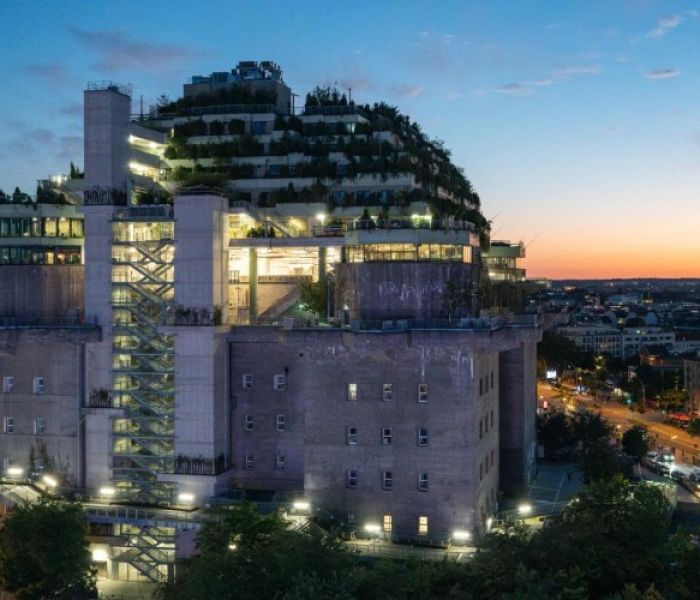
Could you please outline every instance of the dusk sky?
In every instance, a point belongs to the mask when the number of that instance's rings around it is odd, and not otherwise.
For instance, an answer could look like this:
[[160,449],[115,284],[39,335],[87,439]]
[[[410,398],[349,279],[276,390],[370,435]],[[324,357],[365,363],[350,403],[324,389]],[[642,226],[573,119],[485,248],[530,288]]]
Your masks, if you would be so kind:
[[162,92],[176,98],[189,76],[231,69],[240,60],[274,60],[282,66],[286,82],[300,95],[320,83],[352,88],[353,98],[362,103],[382,100],[400,106],[431,136],[443,139],[481,196],[486,217],[493,220],[494,238],[528,242],[528,276],[573,277],[700,276],[700,0],[442,1],[224,1],[19,2],[0,0],[0,69],[5,74],[0,114],[0,188],[11,192],[16,184],[33,194],[38,179],[67,170],[71,160],[82,166],[82,92],[87,81],[107,79],[134,84],[134,113],[143,94],[146,109]]

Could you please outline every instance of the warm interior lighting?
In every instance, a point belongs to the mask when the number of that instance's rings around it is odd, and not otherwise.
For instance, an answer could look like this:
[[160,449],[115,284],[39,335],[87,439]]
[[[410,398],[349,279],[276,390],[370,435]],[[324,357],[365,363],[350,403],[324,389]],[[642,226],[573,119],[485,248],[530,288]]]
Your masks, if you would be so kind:
[[92,551],[92,562],[105,562],[109,560],[109,556],[107,551],[102,548],[97,548]]

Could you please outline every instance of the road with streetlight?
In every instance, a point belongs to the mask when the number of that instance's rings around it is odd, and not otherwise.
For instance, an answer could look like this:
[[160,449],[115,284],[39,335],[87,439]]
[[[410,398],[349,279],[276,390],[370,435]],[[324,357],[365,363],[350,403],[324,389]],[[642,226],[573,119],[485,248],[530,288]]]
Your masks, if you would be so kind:
[[694,456],[700,464],[700,440],[691,436],[683,429],[663,422],[664,415],[656,411],[649,410],[643,413],[636,412],[625,406],[614,401],[606,402],[599,401],[588,395],[578,394],[572,389],[565,388],[561,390],[554,389],[548,384],[538,383],[538,395],[541,401],[546,400],[552,405],[562,408],[567,411],[574,411],[578,405],[583,405],[589,410],[599,411],[605,420],[614,426],[619,426],[624,431],[635,425],[641,425],[645,427],[651,436],[651,445],[675,450],[677,460],[684,462],[692,463]]

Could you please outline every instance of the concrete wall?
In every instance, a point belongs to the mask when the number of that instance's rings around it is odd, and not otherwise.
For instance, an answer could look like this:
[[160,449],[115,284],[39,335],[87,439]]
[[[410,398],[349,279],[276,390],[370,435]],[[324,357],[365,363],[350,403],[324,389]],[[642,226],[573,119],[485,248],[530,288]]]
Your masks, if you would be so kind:
[[84,268],[79,265],[6,265],[0,267],[0,316],[56,318],[63,318],[69,315],[83,314],[84,310],[83,296],[84,292]]
[[96,186],[106,189],[114,189],[126,192],[128,169],[128,130],[130,117],[131,99],[127,96],[112,90],[93,90],[84,92],[84,144],[85,190]]
[[[29,472],[29,457],[32,447],[37,458],[44,454],[54,465],[51,471],[63,481],[80,486],[82,476],[80,431],[84,386],[84,345],[98,338],[99,331],[95,328],[55,329],[30,329],[0,329],[0,383],[4,377],[14,377],[14,389],[9,393],[0,393],[0,452],[0,457],[23,467]],[[4,433],[2,420],[6,417],[14,417],[14,433]],[[44,391],[40,394],[35,393],[34,377],[44,377]],[[44,418],[44,433],[35,433],[36,418]],[[46,473],[51,467],[46,464]]]
[[228,279],[226,254],[228,229],[226,214],[228,203],[226,198],[215,195],[195,195],[191,196],[175,196],[176,238],[175,267],[175,302],[186,307],[197,308],[207,308],[210,312],[216,304],[222,309],[225,323],[228,306]]
[[396,318],[435,319],[448,317],[444,296],[448,280],[472,281],[474,296],[471,305],[464,307],[474,315],[478,306],[479,270],[478,265],[453,262],[369,262],[365,263],[343,263],[335,265],[336,279],[336,293],[335,306],[341,308],[347,305],[350,319],[375,319]]
[[536,377],[537,343],[539,336],[535,339],[525,340],[518,347],[500,354],[500,380],[501,392],[500,403],[501,419],[500,423],[501,451],[500,471],[503,491],[510,495],[517,495],[523,491],[534,475],[536,453],[536,410],[537,406]]
[[[233,402],[234,457],[238,485],[247,488],[281,489],[303,479],[304,491],[311,501],[345,519],[352,517],[360,528],[367,522],[381,524],[384,515],[392,515],[394,534],[416,537],[418,516],[429,517],[429,538],[444,539],[455,529],[466,529],[479,534],[495,510],[499,486],[500,442],[499,386],[503,378],[498,354],[519,348],[525,339],[536,338],[536,330],[506,329],[491,332],[439,331],[414,331],[378,334],[325,329],[286,330],[261,327],[239,327],[231,333],[231,390]],[[274,472],[275,454],[285,451],[286,473]],[[381,489],[382,471],[391,471],[394,483],[392,491]],[[273,390],[273,375],[286,374],[286,390]],[[429,492],[418,490],[418,473],[429,473]],[[287,431],[275,431],[275,415],[286,414]],[[347,445],[347,427],[358,429],[358,445]],[[347,470],[357,470],[358,487],[346,487]],[[428,429],[429,445],[417,445],[418,428]],[[418,385],[428,384],[428,402],[418,402]],[[392,444],[382,444],[382,428],[391,427]],[[357,400],[348,400],[348,383],[357,383]],[[392,384],[392,401],[383,401],[383,384]],[[252,471],[245,468],[246,453],[256,459]],[[253,431],[245,431],[245,415],[253,416]],[[242,384],[245,373],[253,377],[252,390]]]

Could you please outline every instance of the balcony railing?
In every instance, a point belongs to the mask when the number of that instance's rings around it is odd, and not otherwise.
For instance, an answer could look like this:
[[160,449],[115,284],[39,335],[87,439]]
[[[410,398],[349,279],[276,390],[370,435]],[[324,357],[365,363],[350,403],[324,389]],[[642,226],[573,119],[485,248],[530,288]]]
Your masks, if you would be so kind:
[[414,229],[437,230],[474,231],[474,224],[468,221],[448,219],[434,219],[422,218],[392,219],[383,220],[381,219],[360,219],[347,224],[346,231],[362,231],[378,229]]

